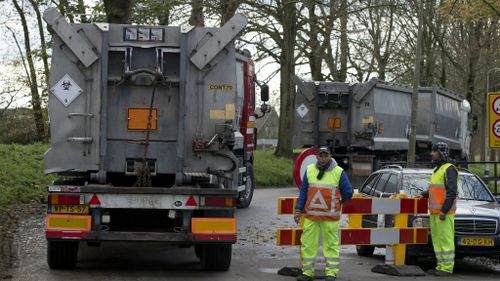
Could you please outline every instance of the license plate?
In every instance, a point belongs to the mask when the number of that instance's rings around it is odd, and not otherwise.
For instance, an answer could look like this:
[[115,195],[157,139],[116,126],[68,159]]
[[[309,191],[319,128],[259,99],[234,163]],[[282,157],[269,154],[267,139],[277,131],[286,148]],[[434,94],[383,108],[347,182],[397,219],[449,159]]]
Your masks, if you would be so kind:
[[89,212],[89,207],[86,205],[52,205],[51,208],[51,213],[58,214],[88,214]]
[[490,247],[494,246],[494,239],[492,238],[461,238],[460,242],[461,246],[486,246]]

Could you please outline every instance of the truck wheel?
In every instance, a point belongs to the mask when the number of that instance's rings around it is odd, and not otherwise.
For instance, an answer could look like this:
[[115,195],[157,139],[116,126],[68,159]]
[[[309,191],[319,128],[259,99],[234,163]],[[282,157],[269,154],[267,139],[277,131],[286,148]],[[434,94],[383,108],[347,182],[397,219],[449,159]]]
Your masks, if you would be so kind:
[[368,257],[373,255],[375,247],[373,246],[360,245],[356,245],[356,249],[357,253],[359,256]]
[[232,244],[209,244],[202,246],[201,257],[201,265],[204,270],[223,271],[227,271],[231,263],[232,251]]
[[252,200],[254,189],[254,181],[253,168],[251,164],[247,164],[246,169],[247,167],[247,177],[245,190],[239,193],[238,199],[237,202],[237,207],[240,208],[247,208],[249,207]]
[[57,241],[48,241],[47,248],[47,260],[48,264],[51,269],[71,269],[75,267],[77,262],[79,242]]

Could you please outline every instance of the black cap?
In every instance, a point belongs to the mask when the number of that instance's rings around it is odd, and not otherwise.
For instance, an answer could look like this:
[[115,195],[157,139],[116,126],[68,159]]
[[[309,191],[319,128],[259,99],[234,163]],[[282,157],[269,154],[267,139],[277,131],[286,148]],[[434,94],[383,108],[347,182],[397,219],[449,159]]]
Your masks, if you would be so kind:
[[326,153],[330,155],[331,155],[329,148],[325,146],[320,146],[318,149],[317,153],[318,155],[322,153]]

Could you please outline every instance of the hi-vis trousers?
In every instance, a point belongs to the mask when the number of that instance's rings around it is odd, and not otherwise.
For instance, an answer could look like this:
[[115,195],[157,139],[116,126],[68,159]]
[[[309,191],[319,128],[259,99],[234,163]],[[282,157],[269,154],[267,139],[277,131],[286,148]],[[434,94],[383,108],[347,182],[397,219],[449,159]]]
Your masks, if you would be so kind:
[[436,269],[439,270],[451,273],[453,272],[455,252],[454,237],[454,222],[455,214],[446,214],[445,220],[439,220],[439,214],[430,214],[430,227],[431,235],[434,251],[436,255],[437,263]]
[[328,276],[337,276],[339,269],[340,258],[339,257],[339,221],[316,221],[305,218],[304,223],[303,232],[301,238],[301,242],[302,268],[303,274],[314,278],[314,261],[317,256],[320,232],[322,236],[323,250],[323,254],[326,260],[325,274]]

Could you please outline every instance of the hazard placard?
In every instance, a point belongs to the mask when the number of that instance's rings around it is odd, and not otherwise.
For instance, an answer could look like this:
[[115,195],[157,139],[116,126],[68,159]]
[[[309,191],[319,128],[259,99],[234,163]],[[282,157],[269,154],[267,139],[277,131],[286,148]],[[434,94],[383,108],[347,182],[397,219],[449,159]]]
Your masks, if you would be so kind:
[[489,148],[500,148],[500,92],[496,92],[494,93],[489,93],[488,96],[489,120],[488,124],[489,134]]

